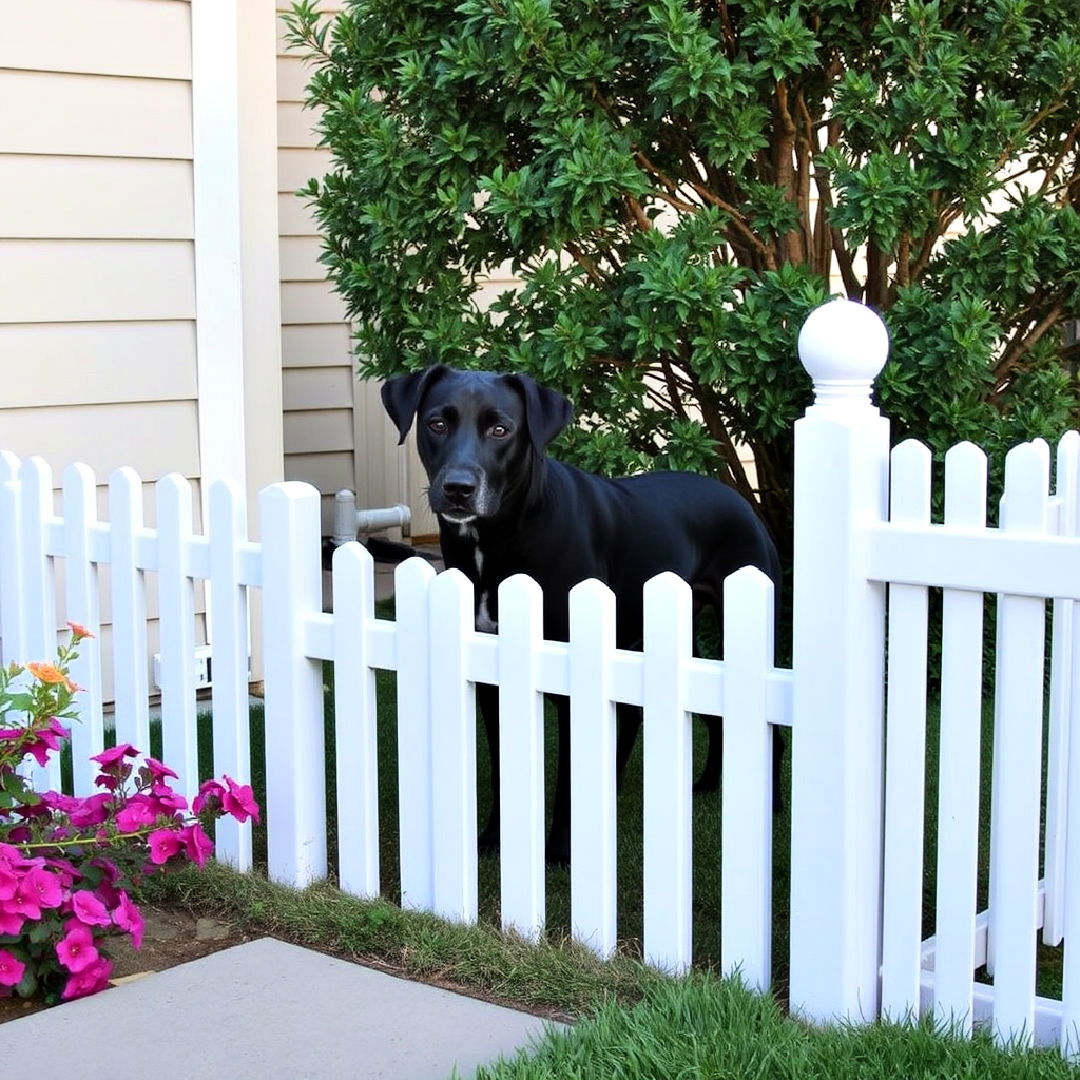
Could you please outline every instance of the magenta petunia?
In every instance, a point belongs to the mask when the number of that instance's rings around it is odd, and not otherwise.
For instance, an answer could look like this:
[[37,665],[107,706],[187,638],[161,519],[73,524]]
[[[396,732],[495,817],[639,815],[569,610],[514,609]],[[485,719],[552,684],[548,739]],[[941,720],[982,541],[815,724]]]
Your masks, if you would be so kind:
[[138,751],[129,744],[123,743],[111,748],[107,749],[96,755],[91,756],[90,760],[96,761],[104,767],[114,766],[122,762],[125,757],[134,757],[138,755]]
[[0,904],[0,934],[7,935],[12,935],[19,934],[26,920],[24,916],[16,911],[7,909],[4,904]]
[[0,948],[0,986],[13,987],[22,980],[25,969],[25,965],[7,950]]
[[87,828],[102,824],[106,820],[114,797],[108,793],[100,793],[75,800],[79,804],[69,812],[69,817],[72,825],[78,828]]
[[162,781],[167,778],[178,778],[178,774],[173,770],[155,758],[147,757],[144,762],[145,767],[155,781]]
[[226,792],[225,786],[219,781],[212,779],[208,779],[201,785],[198,793],[192,803],[192,811],[197,814],[202,812],[204,808],[214,809],[215,805],[220,805]]
[[150,795],[162,812],[167,813],[186,810],[188,805],[186,797],[176,792],[164,783],[155,783],[151,789]]
[[90,890],[82,889],[73,893],[71,899],[72,910],[79,921],[88,925],[108,926],[112,924],[112,918],[102,901]]
[[180,835],[184,837],[187,857],[199,867],[204,866],[207,859],[213,852],[213,842],[205,832],[200,824],[196,823],[180,831]]
[[153,824],[157,816],[156,809],[148,798],[144,796],[133,796],[116,816],[116,825],[121,833],[134,832],[148,825]]
[[114,924],[121,929],[131,933],[133,947],[137,949],[141,948],[144,926],[140,910],[130,898],[126,892],[120,891],[118,895],[118,902],[112,914]]
[[100,956],[97,960],[79,972],[74,972],[69,978],[61,994],[62,1000],[69,1000],[90,995],[98,992],[107,986],[112,970],[112,961]]
[[63,938],[56,944],[56,955],[60,962],[70,971],[75,973],[83,971],[100,959],[90,928],[78,922],[68,924],[70,928]]
[[14,895],[6,904],[7,910],[12,911],[34,920],[40,919],[42,908],[56,908],[63,902],[63,892],[59,878],[54,874],[39,867],[34,867],[24,874],[18,884]]
[[151,862],[156,865],[162,865],[179,852],[184,845],[184,839],[176,831],[169,829],[159,829],[149,834],[147,840],[150,851]]
[[252,787],[248,785],[241,785],[226,775],[224,778],[228,786],[222,802],[223,809],[241,823],[246,822],[249,817],[257,823],[259,819],[259,807],[254,798]]

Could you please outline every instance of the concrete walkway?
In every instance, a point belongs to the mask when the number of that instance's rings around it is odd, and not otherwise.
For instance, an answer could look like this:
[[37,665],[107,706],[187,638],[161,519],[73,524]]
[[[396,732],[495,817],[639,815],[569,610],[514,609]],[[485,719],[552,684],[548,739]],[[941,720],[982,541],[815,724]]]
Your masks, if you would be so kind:
[[544,1021],[516,1011],[389,975],[269,938],[243,944],[64,1005],[9,1022],[0,1028],[0,1080],[19,1080],[30,1075],[70,1080],[110,1080],[139,1074],[161,1080],[390,1080],[444,1080],[456,1066],[463,1079],[471,1076],[478,1065],[511,1056],[544,1032]]

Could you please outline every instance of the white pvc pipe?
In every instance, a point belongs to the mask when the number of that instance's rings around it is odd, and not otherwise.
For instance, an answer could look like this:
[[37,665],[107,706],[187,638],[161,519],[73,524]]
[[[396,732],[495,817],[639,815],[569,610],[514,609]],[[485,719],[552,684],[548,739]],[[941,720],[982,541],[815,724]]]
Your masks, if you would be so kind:
[[360,510],[356,509],[354,492],[344,489],[335,494],[333,541],[336,546],[356,539],[357,535],[380,531],[388,528],[408,526],[411,520],[410,508],[404,504],[399,504],[389,507]]

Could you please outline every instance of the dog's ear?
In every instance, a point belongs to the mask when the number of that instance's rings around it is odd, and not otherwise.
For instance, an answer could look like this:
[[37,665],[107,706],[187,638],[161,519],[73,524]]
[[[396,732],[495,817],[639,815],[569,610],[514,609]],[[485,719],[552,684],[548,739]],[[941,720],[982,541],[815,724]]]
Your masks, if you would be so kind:
[[518,389],[524,399],[526,420],[532,445],[538,454],[542,454],[548,445],[571,420],[574,412],[572,403],[560,393],[539,385],[530,376],[514,374],[507,377]]
[[424,370],[393,378],[383,383],[380,393],[384,408],[399,431],[399,445],[404,442],[421,401],[429,386],[448,370],[445,366],[439,365]]

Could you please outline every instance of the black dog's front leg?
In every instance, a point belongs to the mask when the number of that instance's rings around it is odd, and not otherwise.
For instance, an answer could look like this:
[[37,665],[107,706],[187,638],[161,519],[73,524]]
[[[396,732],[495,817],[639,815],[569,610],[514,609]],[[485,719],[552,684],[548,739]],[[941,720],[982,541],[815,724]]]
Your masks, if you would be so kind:
[[492,802],[487,824],[478,837],[478,848],[481,854],[490,854],[498,851],[500,844],[500,781],[499,758],[499,694],[497,686],[478,682],[476,689],[477,699],[486,734],[490,758],[490,771]]

